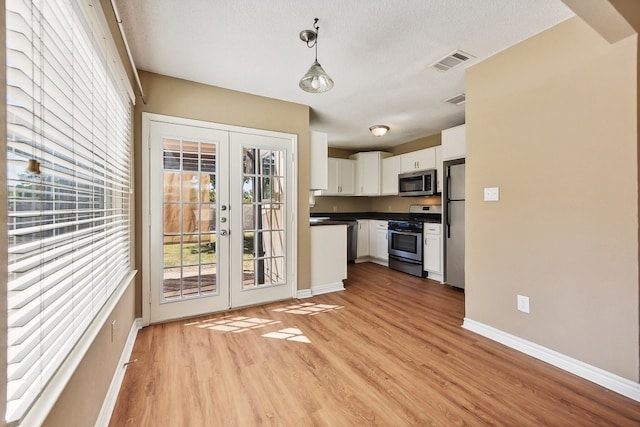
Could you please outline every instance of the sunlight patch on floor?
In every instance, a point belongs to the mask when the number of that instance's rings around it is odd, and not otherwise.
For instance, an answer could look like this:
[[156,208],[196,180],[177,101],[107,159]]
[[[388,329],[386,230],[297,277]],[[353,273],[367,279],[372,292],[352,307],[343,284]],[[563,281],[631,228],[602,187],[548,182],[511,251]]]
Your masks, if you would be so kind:
[[274,309],[273,311],[278,312],[283,312],[291,314],[311,315],[315,315],[321,313],[327,312],[344,308],[344,306],[330,305],[326,304],[306,303],[302,303],[300,304],[292,305],[287,307]]
[[215,330],[225,332],[241,333],[252,329],[256,329],[271,325],[282,323],[278,320],[264,319],[252,317],[237,316],[232,318],[226,317],[203,320],[202,321],[185,324],[185,326],[193,326],[204,329]]
[[261,336],[263,337],[277,339],[308,343],[312,342],[304,335],[300,329],[296,328],[288,328],[275,332],[268,333]]

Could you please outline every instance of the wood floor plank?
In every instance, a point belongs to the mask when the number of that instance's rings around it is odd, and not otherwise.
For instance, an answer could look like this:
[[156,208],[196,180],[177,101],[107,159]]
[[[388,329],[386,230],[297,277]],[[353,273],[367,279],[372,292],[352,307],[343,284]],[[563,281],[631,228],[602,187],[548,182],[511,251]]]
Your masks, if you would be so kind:
[[[128,367],[110,426],[449,426],[453,425],[546,426],[640,426],[640,404],[601,387],[461,328],[464,315],[464,293],[434,282],[400,273],[372,263],[350,265],[346,291],[147,327],[140,331],[131,358],[139,360]],[[284,331],[289,338],[300,339],[296,329],[311,343],[262,336]]]

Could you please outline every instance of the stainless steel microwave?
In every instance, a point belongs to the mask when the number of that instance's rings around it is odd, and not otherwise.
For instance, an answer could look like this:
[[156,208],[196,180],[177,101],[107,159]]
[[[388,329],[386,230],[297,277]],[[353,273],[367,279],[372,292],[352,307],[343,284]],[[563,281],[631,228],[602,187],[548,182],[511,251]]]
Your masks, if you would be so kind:
[[436,169],[430,169],[428,170],[424,170],[399,174],[398,177],[398,187],[400,196],[431,196],[436,194],[437,180],[436,173]]

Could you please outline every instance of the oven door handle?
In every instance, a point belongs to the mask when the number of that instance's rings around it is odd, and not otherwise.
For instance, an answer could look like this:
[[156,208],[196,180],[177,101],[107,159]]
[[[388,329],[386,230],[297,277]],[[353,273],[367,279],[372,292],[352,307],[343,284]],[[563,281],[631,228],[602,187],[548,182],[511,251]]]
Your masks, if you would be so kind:
[[413,236],[422,238],[422,233],[416,232],[411,232],[392,230],[388,230],[388,235],[390,235],[392,233],[409,236]]

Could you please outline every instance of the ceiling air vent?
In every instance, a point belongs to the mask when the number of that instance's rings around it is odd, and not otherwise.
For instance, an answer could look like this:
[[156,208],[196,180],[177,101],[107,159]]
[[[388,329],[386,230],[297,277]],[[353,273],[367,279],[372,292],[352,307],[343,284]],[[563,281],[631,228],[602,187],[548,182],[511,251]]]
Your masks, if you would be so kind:
[[459,105],[464,104],[466,100],[466,95],[465,93],[461,93],[450,98],[444,100],[443,102],[452,103],[450,104]]
[[443,71],[447,71],[472,58],[473,56],[459,50],[457,50],[442,58],[429,66],[435,68],[438,70]]

